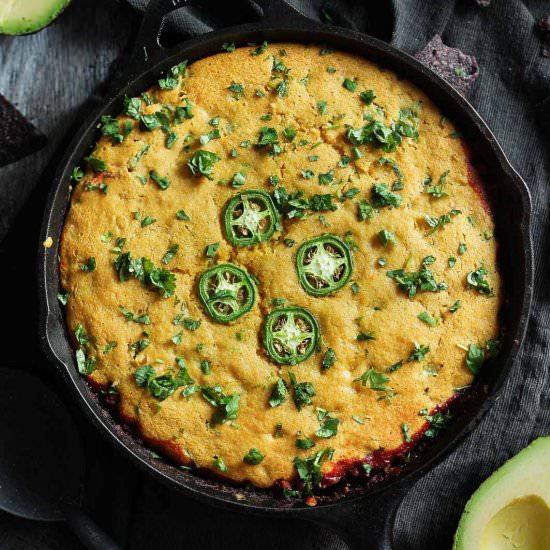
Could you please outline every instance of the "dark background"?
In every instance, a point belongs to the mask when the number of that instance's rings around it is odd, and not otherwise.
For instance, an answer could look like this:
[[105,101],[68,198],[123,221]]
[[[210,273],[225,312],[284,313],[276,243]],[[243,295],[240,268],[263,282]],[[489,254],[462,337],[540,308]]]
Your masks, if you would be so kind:
[[[17,367],[35,372],[55,390],[70,408],[85,443],[88,471],[84,506],[93,518],[122,544],[131,549],[216,548],[345,548],[335,536],[308,524],[243,516],[206,507],[171,491],[140,472],[102,440],[65,393],[53,368],[44,358],[38,345],[35,264],[39,227],[49,186],[49,174],[68,134],[76,131],[76,124],[101,92],[101,84],[107,77],[113,61],[129,51],[141,15],[124,3],[111,0],[75,0],[63,16],[46,30],[28,37],[0,37],[0,91],[49,136],[48,146],[40,152],[0,170],[0,240],[0,282],[2,293],[0,328],[2,343],[0,367]],[[436,32],[442,35],[445,42],[477,57],[482,72],[469,98],[497,136],[509,158],[527,182],[533,195],[535,256],[537,270],[534,305],[526,345],[502,396],[478,429],[447,460],[419,481],[402,503],[397,524],[398,550],[448,549],[462,509],[470,494],[488,474],[537,436],[550,433],[550,375],[548,346],[550,312],[547,270],[550,149],[546,129],[550,124],[550,110],[543,108],[550,95],[550,59],[541,58],[539,40],[533,31],[534,21],[550,9],[548,1],[494,0],[489,8],[481,8],[472,0],[392,0],[334,2],[330,1],[292,1],[307,16],[319,18],[324,7],[338,25],[349,26],[378,36],[411,53],[421,49]],[[82,547],[64,525],[35,523],[0,513],[0,549],[70,549]],[[228,3],[202,1],[203,9],[184,14],[177,22],[178,32],[203,30],[255,16],[247,0]],[[137,7],[146,0],[129,0]]]

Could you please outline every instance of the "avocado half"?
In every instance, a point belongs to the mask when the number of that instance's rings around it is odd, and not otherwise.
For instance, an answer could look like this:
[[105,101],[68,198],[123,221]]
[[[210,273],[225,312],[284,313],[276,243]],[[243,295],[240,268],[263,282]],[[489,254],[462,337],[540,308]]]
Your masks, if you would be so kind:
[[17,35],[27,34],[35,32],[45,27],[58,17],[63,10],[67,7],[71,0],[0,0],[0,34]]
[[472,496],[466,505],[455,536],[453,550],[550,550],[550,436],[536,439],[530,445],[508,461],[485,481]]

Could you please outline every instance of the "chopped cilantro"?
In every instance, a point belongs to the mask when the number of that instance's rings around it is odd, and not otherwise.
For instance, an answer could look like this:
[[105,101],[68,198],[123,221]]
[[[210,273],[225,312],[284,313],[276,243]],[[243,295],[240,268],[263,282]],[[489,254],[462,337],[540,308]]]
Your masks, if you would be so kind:
[[447,284],[442,282],[437,283],[431,271],[428,267],[428,259],[431,257],[426,257],[423,261],[420,270],[416,272],[407,272],[402,269],[386,271],[387,276],[394,279],[400,289],[408,293],[409,297],[412,298],[416,295],[418,291],[429,292],[437,292],[447,289]]
[[422,321],[431,327],[437,325],[437,320],[432,317],[431,314],[426,311],[423,311],[425,312],[421,312],[418,316],[418,319]]
[[205,250],[205,256],[208,258],[213,258],[219,248],[220,244],[219,242],[215,243],[212,243],[207,246]]
[[319,180],[319,184],[324,185],[330,185],[334,180],[334,170],[330,170],[329,172],[323,174],[323,173],[319,174],[318,178]]
[[292,127],[286,127],[282,132],[283,135],[286,140],[290,142],[296,137],[297,133]]
[[276,407],[280,405],[287,400],[288,392],[285,382],[282,378],[278,378],[273,388],[270,396],[269,403],[270,407]]
[[326,459],[331,460],[335,450],[329,447],[318,452],[304,460],[298,457],[293,460],[300,480],[304,483],[304,493],[307,495],[311,494],[313,488],[320,486],[322,478],[321,469],[322,464]]
[[99,159],[92,155],[87,156],[89,157],[84,157],[84,159],[83,159],[94,172],[105,172],[107,169],[107,164],[103,161]]
[[369,105],[373,102],[376,97],[376,96],[373,90],[366,90],[362,92],[359,95],[361,99],[365,104]]
[[139,120],[141,108],[141,100],[136,97],[130,98],[125,95],[123,106],[123,112],[128,116],[136,120]]
[[250,55],[255,56],[261,55],[263,53],[267,50],[268,45],[267,41],[263,41],[261,45],[254,49],[250,54]]
[[352,80],[348,78],[345,78],[342,85],[347,90],[351,92],[355,92],[357,88],[358,84],[355,80]]
[[293,400],[299,412],[303,406],[312,404],[311,398],[317,395],[312,384],[308,382],[303,382],[297,383],[294,373],[289,371],[289,377],[293,391]]
[[404,423],[402,423],[401,426],[402,431],[405,442],[411,442],[410,430],[408,424]]
[[132,123],[127,120],[123,127],[117,118],[107,115],[103,115],[101,118],[101,122],[100,126],[101,132],[104,136],[111,138],[112,142],[116,144],[121,143],[131,130],[132,128]]
[[244,93],[244,86],[241,84],[233,82],[227,89],[234,93],[233,97],[234,99],[239,100]]
[[336,355],[333,349],[332,348],[328,348],[323,357],[321,366],[322,370],[327,370],[331,368],[334,364],[336,360]]
[[235,51],[236,47],[234,42],[225,42],[227,43],[223,43],[221,47],[221,50],[226,52],[231,53]]
[[362,386],[367,386],[371,389],[378,391],[386,391],[390,388],[386,385],[391,379],[387,376],[374,370],[373,368],[369,368],[369,369],[359,377],[353,380],[356,382],[361,382]]
[[204,175],[208,179],[213,180],[212,176],[214,164],[220,160],[220,158],[216,153],[201,149],[196,152],[187,163],[187,165],[194,176]]
[[166,298],[172,296],[175,290],[176,282],[174,274],[164,269],[155,267],[151,261],[143,256],[141,259],[132,257],[129,252],[124,253],[120,252],[114,262],[114,266],[121,282],[127,281],[130,277],[134,277],[140,281],[144,286],[159,291]]
[[415,342],[413,350],[409,356],[406,361],[409,362],[418,361],[422,361],[427,353],[429,353],[430,349],[429,345],[420,345]]
[[379,239],[381,244],[386,248],[388,247],[387,246],[391,244],[395,245],[396,243],[395,234],[388,230],[384,229],[380,231],[379,230],[378,237]]
[[103,353],[106,354],[110,353],[112,351],[116,348],[117,344],[117,342],[115,341],[110,341],[106,343],[102,350]]
[[95,257],[89,257],[86,262],[86,263],[80,265],[80,269],[85,272],[93,272],[96,268],[96,261]]
[[139,324],[150,325],[151,323],[150,318],[148,314],[136,315],[122,305],[118,305],[120,310],[124,316],[128,321],[132,321]]
[[238,173],[235,173],[231,182],[231,186],[235,188],[243,186],[246,182],[246,177],[245,173],[241,172],[236,172]]
[[468,367],[473,374],[478,374],[479,370],[483,363],[485,359],[485,353],[483,348],[474,344],[470,344],[465,360]]
[[172,244],[162,258],[162,263],[166,265],[170,263],[173,259],[177,253],[179,249],[179,245],[177,244]]
[[302,437],[304,438],[296,438],[295,443],[296,447],[305,450],[307,450],[315,446],[315,442],[307,437]]
[[428,215],[427,214],[424,218],[427,224],[432,228],[427,234],[428,236],[431,235],[437,231],[443,229],[443,227],[451,222],[452,218],[462,213],[459,209],[452,209],[447,213],[442,215],[437,218],[434,218]]
[[222,458],[218,456],[214,456],[213,459],[212,465],[217,469],[223,473],[227,472],[227,467],[225,463]]
[[221,386],[218,385],[214,386],[202,386],[200,389],[202,397],[216,409],[211,419],[211,424],[218,424],[230,420],[235,420],[237,416],[240,402],[240,395],[237,393],[233,393],[229,395],[225,395]]
[[386,183],[375,183],[371,191],[371,195],[372,205],[376,208],[381,208],[391,206],[396,208],[400,206],[401,202],[401,196],[397,194],[390,191]]
[[149,151],[150,147],[150,145],[146,144],[141,148],[139,149],[137,153],[128,160],[127,166],[129,171],[134,171],[137,167],[137,166],[145,154]]
[[467,283],[469,287],[475,290],[479,293],[488,296],[494,296],[494,292],[487,279],[486,280],[487,270],[482,266],[477,269],[477,270],[469,272],[467,275]]
[[267,145],[272,145],[278,143],[278,135],[276,129],[271,127],[262,127],[260,130],[260,135],[258,140],[255,145],[258,147],[263,147]]
[[450,172],[449,170],[442,173],[437,184],[433,184],[431,177],[426,178],[423,183],[424,183],[424,193],[430,194],[435,198],[441,198],[449,195],[444,191],[446,179]]
[[209,361],[205,359],[204,359],[200,361],[199,365],[202,372],[206,375],[210,374],[211,372],[211,366]]
[[462,305],[460,301],[461,300],[456,300],[454,304],[449,307],[449,311],[452,313],[454,313],[463,306]]
[[255,448],[251,448],[243,458],[243,460],[246,464],[253,465],[257,465],[261,463],[264,459],[264,455],[257,449]]

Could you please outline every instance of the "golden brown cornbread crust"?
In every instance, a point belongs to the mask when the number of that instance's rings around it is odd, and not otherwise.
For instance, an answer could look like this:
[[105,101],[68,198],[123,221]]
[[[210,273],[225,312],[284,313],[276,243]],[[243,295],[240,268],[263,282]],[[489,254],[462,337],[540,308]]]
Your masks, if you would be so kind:
[[[393,449],[403,444],[403,423],[414,433],[426,422],[418,411],[432,408],[451,398],[457,388],[473,382],[465,361],[467,345],[497,337],[501,290],[491,216],[468,179],[468,160],[460,140],[450,136],[455,130],[426,96],[412,84],[358,56],[339,52],[320,56],[318,45],[272,44],[261,55],[253,56],[249,47],[194,62],[176,91],[149,90],[162,103],[182,105],[182,98],[190,99],[194,117],[170,128],[179,136],[171,150],[166,147],[166,134],[159,129],[149,132],[135,127],[120,145],[102,136],[93,155],[107,163],[108,171],[96,177],[90,170],[74,190],[62,238],[60,268],[63,288],[68,292],[67,321],[71,331],[80,322],[92,340],[91,352],[97,359],[97,369],[90,375],[95,384],[114,385],[120,396],[120,413],[149,440],[171,442],[172,458],[181,448],[181,462],[187,455],[197,467],[212,468],[213,457],[221,457],[227,466],[226,477],[264,487],[295,475],[294,456],[306,457],[328,446],[335,448],[333,462],[346,458],[363,457],[380,448]],[[282,229],[271,241],[247,248],[234,248],[225,238],[221,222],[223,207],[236,192],[248,189],[274,190],[268,177],[276,175],[288,192],[303,190],[306,195],[336,193],[355,187],[361,192],[352,199],[339,202],[337,211],[313,213],[305,220],[282,219]],[[318,299],[303,292],[295,270],[295,252],[303,241],[327,232],[342,237],[349,231],[357,244],[351,281],[336,294]],[[295,367],[277,366],[267,358],[260,336],[263,320],[276,298],[307,308],[318,318],[322,336],[320,351]],[[231,261],[259,279],[256,302],[250,312],[229,325],[215,323],[204,311],[195,291],[197,278],[208,266]],[[136,384],[133,374],[142,364],[152,364],[158,375],[175,368],[175,356],[184,357],[191,377],[201,385],[221,385],[226,393],[239,392],[240,405],[236,422],[211,426],[212,406],[197,393],[185,399],[179,392],[160,402]],[[360,100],[358,93],[371,88],[376,93],[375,104],[385,109],[387,125],[398,118],[399,109],[421,101],[418,141],[406,138],[392,154],[368,145],[360,147],[363,157],[343,168],[338,165],[343,155],[353,156],[344,125],[364,126],[363,113],[373,111]],[[121,283],[113,266],[115,238],[126,237],[125,250],[147,258],[177,275],[176,296],[187,306],[186,315],[202,322],[198,330],[190,331],[172,324],[181,307],[173,297],[165,299],[133,279]],[[382,208],[370,220],[357,221],[358,199],[370,197],[373,182],[391,182],[396,178],[391,166],[378,163],[381,156],[395,160],[405,177],[400,208]],[[416,271],[426,255],[437,259],[430,267],[437,281],[444,281],[449,288],[440,292],[420,292],[411,300],[386,273],[389,268]],[[288,370],[315,387],[313,405],[298,411],[291,397],[279,407],[271,408],[267,402],[277,375],[288,381]],[[408,362],[390,375],[394,399],[380,399],[380,393],[353,381],[371,367],[380,372],[409,356],[416,342],[431,347],[424,360]],[[186,163],[198,148],[217,153],[222,159],[214,165],[213,181],[192,175]],[[284,152],[271,157],[265,149],[239,146],[244,141],[256,142],[261,127],[276,127]],[[273,54],[291,69],[288,96],[280,98],[270,87]],[[337,436],[324,440],[313,435],[320,426],[316,406],[327,410],[340,420]],[[467,287],[466,275],[483,265],[495,295],[489,298]],[[221,137],[201,146],[197,140],[187,152],[182,149],[186,135],[205,135],[213,129],[208,121],[219,116]],[[435,183],[447,169],[446,197],[436,199],[423,191],[425,178],[430,175]],[[462,210],[442,229],[430,234],[424,216],[439,217],[453,208]],[[136,314],[149,313],[149,327],[129,322],[119,310],[120,304]],[[139,340],[144,329],[149,332],[150,345],[135,357],[129,345]],[[170,178],[171,186],[162,191],[148,176],[150,169]],[[266,456],[259,465],[247,465],[242,458],[253,447]],[[333,348],[337,359],[331,370],[320,370],[325,349]],[[395,233],[396,245],[384,248],[377,235],[383,228]],[[299,450],[294,443],[301,433],[317,443],[311,450]],[[132,172],[127,163],[147,143],[151,148]],[[230,182],[237,171],[246,173],[246,184],[238,189],[218,182]],[[180,247],[171,264],[163,267],[160,260],[173,243]],[[108,184],[108,192],[87,191],[84,184],[92,179]],[[318,174],[334,171],[336,185],[319,185]],[[204,257],[207,244],[221,243],[213,261]],[[440,321],[432,327],[417,318],[424,310]],[[228,87],[234,82],[244,85],[244,93],[237,101]],[[157,221],[143,228],[133,213],[154,217]],[[291,125],[298,133],[291,144],[280,133]],[[345,77],[359,82],[356,93],[341,86]],[[97,269],[85,273],[80,267],[94,256]],[[154,113],[160,105],[141,102],[142,113]],[[210,361],[211,373],[205,376],[199,367],[201,358]],[[375,340],[357,341],[360,332],[374,331]],[[191,221],[177,220],[176,211],[184,209]],[[170,339],[182,329],[184,338],[179,346]],[[458,299],[463,306],[454,314],[448,309]],[[118,344],[109,354],[102,350],[112,340]],[[283,437],[273,436],[278,422],[282,423]],[[302,170],[313,170],[315,177],[304,180]],[[318,101],[326,101],[326,115],[319,112]],[[467,243],[467,252],[458,255],[459,243]],[[102,242],[101,235],[112,233],[111,242]],[[297,241],[294,247],[285,246],[284,239]],[[384,267],[376,262],[381,256],[388,260]],[[456,257],[454,268],[448,265],[448,257]],[[352,291],[351,282],[357,282],[358,293]],[[147,177],[146,186],[136,176]],[[259,119],[271,113],[270,121]]]

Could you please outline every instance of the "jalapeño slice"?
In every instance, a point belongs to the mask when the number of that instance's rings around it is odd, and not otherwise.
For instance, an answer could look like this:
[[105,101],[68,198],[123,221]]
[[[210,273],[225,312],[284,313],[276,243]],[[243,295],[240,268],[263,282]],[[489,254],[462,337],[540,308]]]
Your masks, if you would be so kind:
[[256,294],[254,285],[249,275],[242,269],[232,264],[227,263],[218,265],[203,272],[198,280],[198,294],[208,313],[214,320],[223,323],[227,323],[236,319],[248,312],[253,306]]
[[315,296],[325,296],[342,288],[350,278],[352,271],[352,259],[350,250],[344,241],[334,235],[323,235],[307,241],[302,244],[297,252],[296,263],[299,281],[304,290],[309,294]]
[[258,190],[250,190],[239,193],[229,200],[225,208],[223,217],[225,231],[227,238],[234,246],[249,246],[270,239],[278,225],[278,216],[277,211],[269,194]]
[[304,361],[312,354],[318,343],[320,332],[319,325],[315,317],[305,308],[297,307],[287,307],[271,311],[267,316],[264,323],[264,344],[269,357],[278,364],[287,365],[294,365]]

